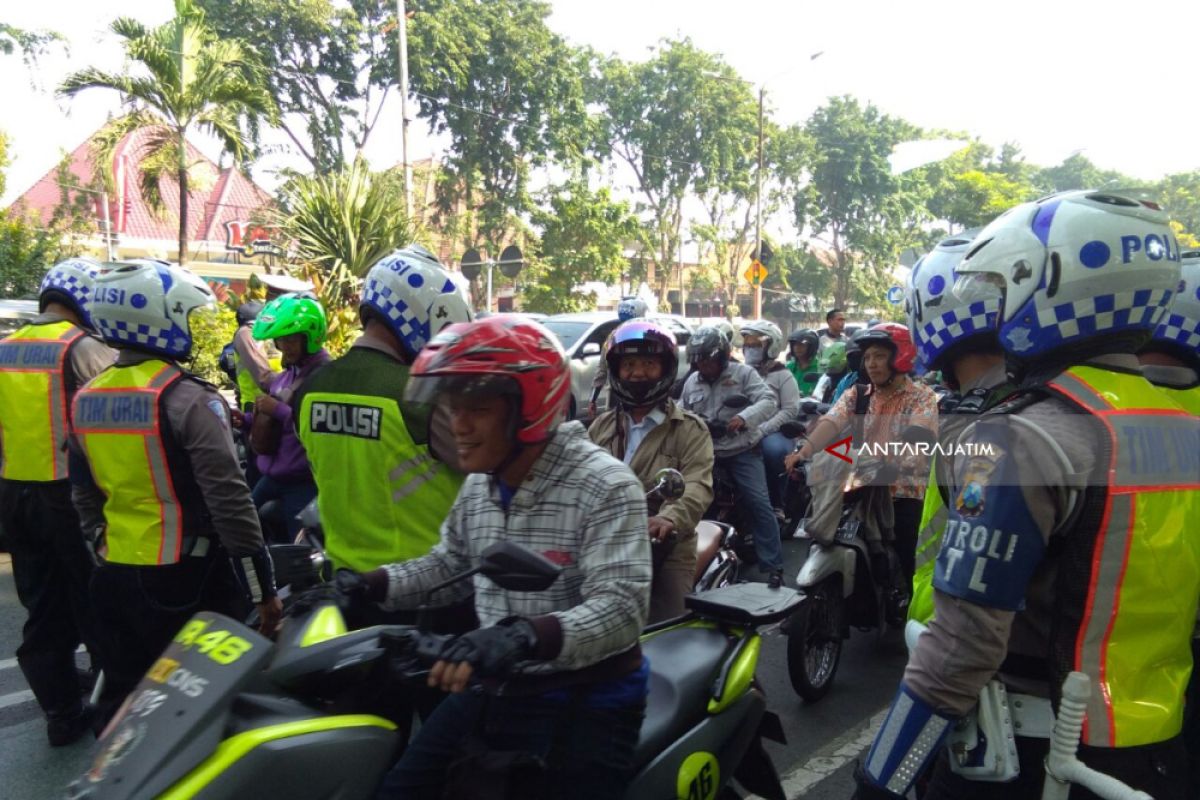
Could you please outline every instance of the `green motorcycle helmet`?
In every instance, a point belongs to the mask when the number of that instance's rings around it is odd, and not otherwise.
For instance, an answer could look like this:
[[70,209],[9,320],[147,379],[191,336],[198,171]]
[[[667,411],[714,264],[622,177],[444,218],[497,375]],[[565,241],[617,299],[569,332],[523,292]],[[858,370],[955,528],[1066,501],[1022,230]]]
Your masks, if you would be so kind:
[[842,342],[834,342],[826,347],[819,355],[818,368],[821,373],[836,374],[846,371],[847,366],[846,344]]
[[324,310],[318,302],[307,297],[290,294],[275,298],[263,308],[256,320],[251,334],[255,340],[274,340],[294,334],[304,334],[306,338],[306,353],[310,355],[319,352],[325,340],[327,332],[327,322]]

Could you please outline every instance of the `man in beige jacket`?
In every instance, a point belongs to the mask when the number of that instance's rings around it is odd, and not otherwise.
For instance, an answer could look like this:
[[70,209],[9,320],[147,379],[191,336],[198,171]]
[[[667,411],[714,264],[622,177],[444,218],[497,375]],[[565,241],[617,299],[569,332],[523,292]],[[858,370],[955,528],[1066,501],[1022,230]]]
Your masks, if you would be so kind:
[[681,408],[668,396],[677,374],[678,358],[674,335],[652,322],[638,320],[627,323],[616,330],[606,354],[610,388],[616,407],[599,416],[588,431],[592,441],[626,463],[649,491],[655,484],[655,473],[667,467],[681,471],[685,480],[685,493],[678,499],[667,503],[653,497],[649,502],[648,532],[655,550],[649,619],[650,624],[684,614],[684,596],[692,590],[697,555],[695,526],[712,501],[713,444],[708,429],[699,417]]

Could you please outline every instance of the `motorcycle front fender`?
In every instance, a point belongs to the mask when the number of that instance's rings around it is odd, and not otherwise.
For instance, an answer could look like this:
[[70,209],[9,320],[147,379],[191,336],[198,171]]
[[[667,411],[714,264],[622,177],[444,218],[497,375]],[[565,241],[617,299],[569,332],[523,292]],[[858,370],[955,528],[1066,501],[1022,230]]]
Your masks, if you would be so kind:
[[797,576],[797,585],[801,590],[814,587],[822,581],[833,575],[842,575],[843,596],[847,597],[853,592],[856,564],[855,551],[849,548],[836,545],[824,545],[813,541],[806,559]]

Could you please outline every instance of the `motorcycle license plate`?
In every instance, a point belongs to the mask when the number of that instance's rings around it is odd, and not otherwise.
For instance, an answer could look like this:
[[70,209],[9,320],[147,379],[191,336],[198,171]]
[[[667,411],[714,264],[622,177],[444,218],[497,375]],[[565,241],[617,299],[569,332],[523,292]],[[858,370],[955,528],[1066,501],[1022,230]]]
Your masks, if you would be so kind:
[[89,791],[87,799],[154,797],[170,786],[210,753],[204,748],[194,748],[195,759],[179,758],[181,752],[225,717],[239,691],[265,666],[274,644],[249,628],[227,617],[211,612],[199,612],[186,623],[127,698],[97,744],[97,754],[91,767],[76,783]]
[[851,543],[857,538],[861,525],[861,521],[856,519],[848,521],[839,527],[835,535],[836,540],[843,543]]

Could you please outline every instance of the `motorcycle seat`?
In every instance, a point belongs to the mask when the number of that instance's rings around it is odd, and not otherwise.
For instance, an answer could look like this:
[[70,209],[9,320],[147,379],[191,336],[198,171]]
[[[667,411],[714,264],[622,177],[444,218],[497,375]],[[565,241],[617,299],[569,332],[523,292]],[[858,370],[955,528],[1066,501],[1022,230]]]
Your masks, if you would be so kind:
[[731,641],[726,635],[712,628],[685,626],[664,631],[642,642],[643,653],[650,661],[649,689],[645,714],[634,756],[635,770],[639,770],[705,717],[714,679],[731,646]]
[[697,558],[693,584],[700,579],[704,572],[720,550],[726,531],[726,527],[720,523],[707,520],[701,520],[696,527],[697,542],[696,540]]

